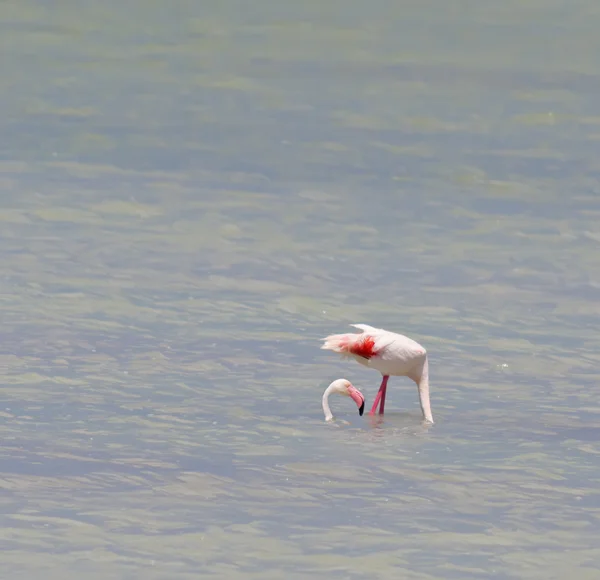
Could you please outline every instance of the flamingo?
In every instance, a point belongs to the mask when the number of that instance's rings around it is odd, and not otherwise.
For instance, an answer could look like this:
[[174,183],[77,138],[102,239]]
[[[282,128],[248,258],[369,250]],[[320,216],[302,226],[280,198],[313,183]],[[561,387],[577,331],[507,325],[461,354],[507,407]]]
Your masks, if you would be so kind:
[[351,333],[331,335],[325,338],[321,349],[331,350],[340,354],[345,357],[353,358],[363,365],[378,370],[382,375],[382,381],[370,413],[372,416],[376,411],[379,403],[379,415],[384,413],[385,400],[388,380],[390,376],[407,376],[417,384],[421,409],[425,421],[433,424],[429,393],[428,359],[426,349],[415,341],[403,335],[377,328],[364,324],[352,324],[351,326],[360,329],[361,333]]
[[326,421],[331,421],[333,418],[328,402],[329,396],[333,393],[351,397],[354,401],[359,409],[359,415],[363,415],[365,403],[365,399],[361,392],[357,389],[346,379],[337,379],[328,386],[324,392],[322,399],[322,405]]

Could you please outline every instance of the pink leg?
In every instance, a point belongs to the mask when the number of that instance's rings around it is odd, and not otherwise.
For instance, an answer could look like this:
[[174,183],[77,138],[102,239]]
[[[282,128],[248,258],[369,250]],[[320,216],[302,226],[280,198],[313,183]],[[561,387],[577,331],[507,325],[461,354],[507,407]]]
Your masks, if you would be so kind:
[[371,415],[375,414],[377,407],[381,400],[380,414],[383,414],[383,410],[385,401],[385,395],[387,387],[387,382],[390,376],[384,376],[380,387],[373,404],[372,408],[370,412]]
[[370,415],[374,415],[381,398],[381,393],[382,393],[381,389],[380,389],[377,394],[373,404],[372,408],[370,412]]
[[389,377],[390,376],[384,376],[382,382],[380,389],[383,389],[381,397],[379,412],[380,416],[384,414],[384,410],[386,394],[387,390],[387,384]]

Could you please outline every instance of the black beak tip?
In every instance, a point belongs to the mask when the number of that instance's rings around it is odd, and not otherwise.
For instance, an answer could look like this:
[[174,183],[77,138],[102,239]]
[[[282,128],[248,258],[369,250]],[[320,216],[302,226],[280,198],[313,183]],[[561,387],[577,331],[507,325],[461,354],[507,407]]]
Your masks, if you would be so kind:
[[365,403],[364,401],[363,401],[359,409],[359,415],[362,416],[364,411]]

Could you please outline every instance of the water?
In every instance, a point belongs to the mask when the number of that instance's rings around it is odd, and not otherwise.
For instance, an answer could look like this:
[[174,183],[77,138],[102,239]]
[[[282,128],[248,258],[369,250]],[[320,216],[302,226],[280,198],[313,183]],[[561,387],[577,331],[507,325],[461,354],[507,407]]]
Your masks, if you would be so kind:
[[[0,121],[2,367],[0,481],[0,578],[205,578],[254,579],[597,578],[600,567],[600,464],[598,395],[600,262],[597,92],[600,87],[598,9],[594,2],[329,2],[156,2],[50,3],[40,0],[4,3],[0,28],[5,52],[0,101],[4,113]],[[421,425],[415,386],[403,378],[391,378],[384,418],[359,417],[351,401],[331,399],[337,422],[325,425],[319,400],[332,379],[346,376],[364,392],[369,409],[380,380],[377,374],[318,349],[321,336],[346,330],[355,321],[409,334],[429,349],[434,427]]]

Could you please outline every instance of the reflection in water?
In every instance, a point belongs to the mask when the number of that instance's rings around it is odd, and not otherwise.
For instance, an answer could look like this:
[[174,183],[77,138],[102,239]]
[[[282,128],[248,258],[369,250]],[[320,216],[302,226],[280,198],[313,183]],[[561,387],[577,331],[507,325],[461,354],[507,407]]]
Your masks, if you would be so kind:
[[368,415],[368,426],[375,430],[392,429],[405,429],[413,431],[418,428],[419,431],[425,432],[434,427],[431,423],[424,421],[420,414],[401,412],[386,412],[385,415]]
[[[9,56],[3,60],[0,254],[2,270],[0,521],[3,577],[285,579],[596,578],[600,570],[597,372],[600,365],[598,290],[597,102],[599,37],[592,2],[478,2],[476,9],[449,2],[417,3],[348,2],[342,12],[307,3],[186,3],[85,3],[68,9],[32,0],[9,4],[1,38]],[[320,337],[357,319],[402,332],[427,345],[436,426],[424,426],[412,383],[394,379],[383,416],[361,416],[342,406],[333,424],[324,423],[319,396],[334,378],[345,375],[372,402],[379,386],[369,371],[321,353]]]

